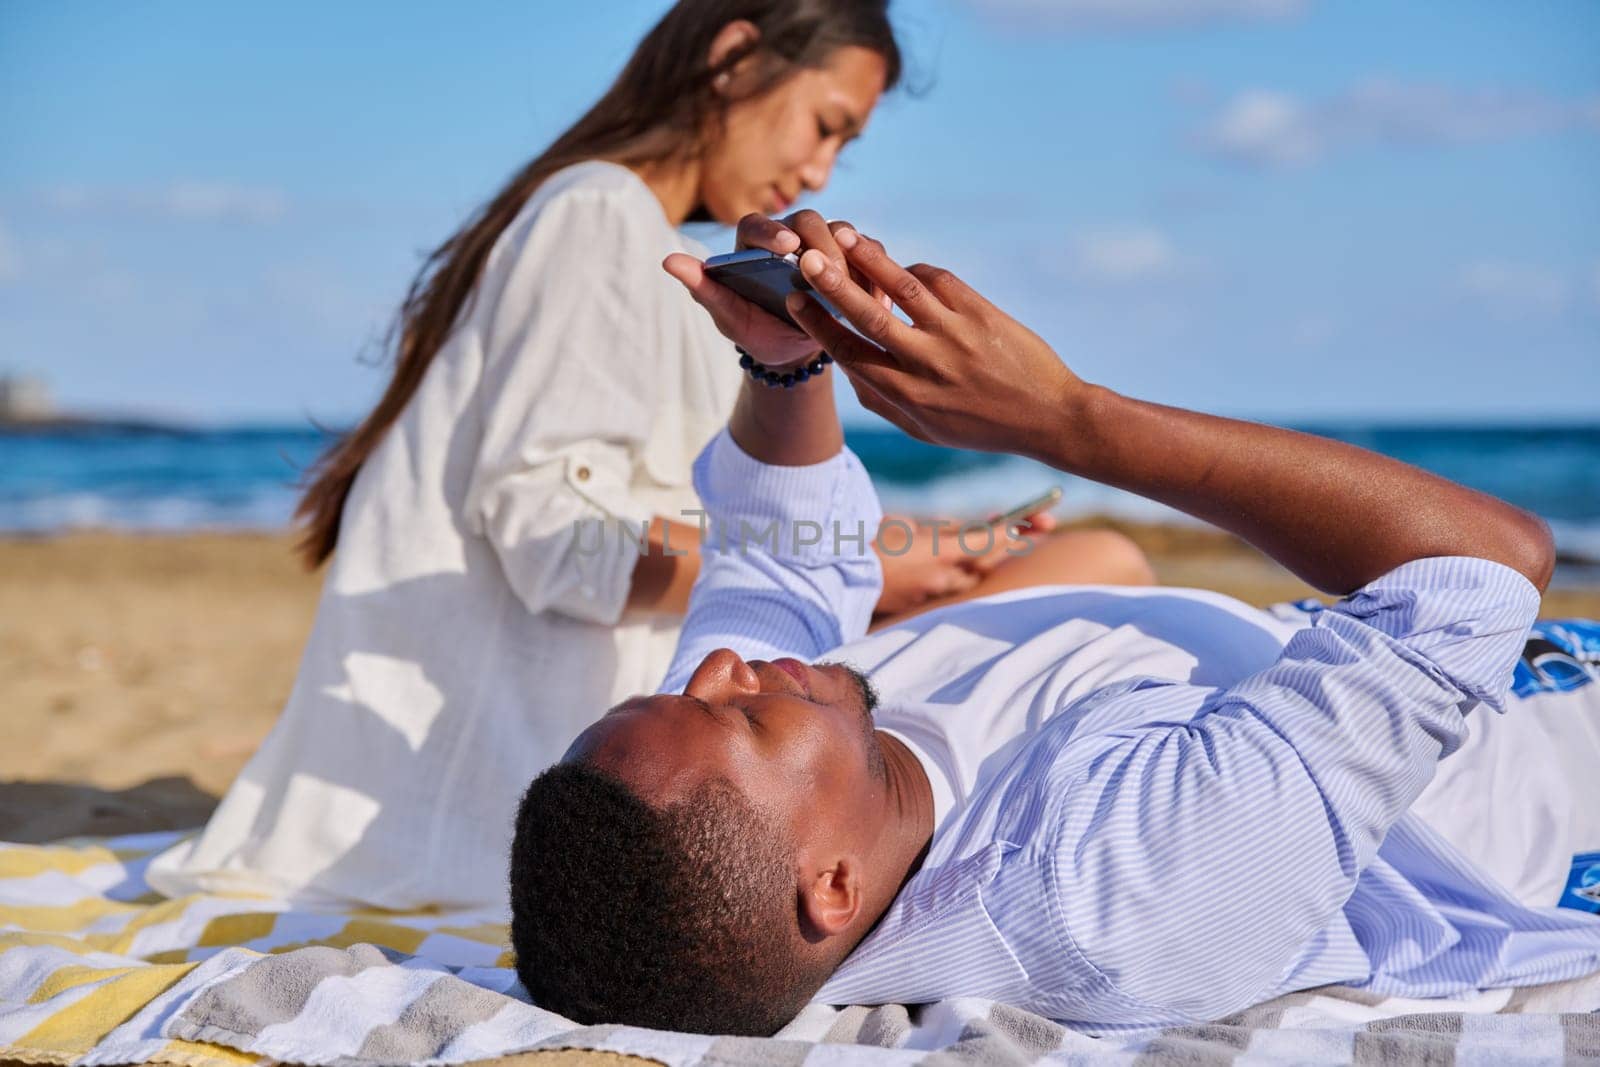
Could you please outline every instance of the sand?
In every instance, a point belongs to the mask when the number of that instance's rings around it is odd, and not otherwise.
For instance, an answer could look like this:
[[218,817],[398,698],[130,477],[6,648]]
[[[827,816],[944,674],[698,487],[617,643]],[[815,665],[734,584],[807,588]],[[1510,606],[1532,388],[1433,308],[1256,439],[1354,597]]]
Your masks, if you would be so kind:
[[[313,617],[321,576],[306,573],[292,556],[286,534],[194,534],[155,536],[85,533],[43,539],[0,539],[0,806],[0,840],[44,840],[75,833],[108,833],[198,825],[270,728],[292,685],[300,653]],[[1163,582],[1218,589],[1259,605],[1311,595],[1311,590],[1237,540],[1215,531],[1153,526],[1120,526],[1146,548]],[[1545,614],[1600,617],[1600,588],[1556,590],[1546,597]]]

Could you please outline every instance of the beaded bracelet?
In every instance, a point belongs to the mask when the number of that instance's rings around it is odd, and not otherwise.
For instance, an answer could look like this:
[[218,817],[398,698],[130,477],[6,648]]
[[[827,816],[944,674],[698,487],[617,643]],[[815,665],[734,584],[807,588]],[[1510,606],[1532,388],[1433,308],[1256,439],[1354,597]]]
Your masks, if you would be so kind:
[[739,365],[748,372],[752,379],[769,387],[791,388],[795,385],[822,373],[825,367],[834,360],[824,351],[810,362],[782,372],[773,370],[757,362],[749,352],[736,345],[739,356]]

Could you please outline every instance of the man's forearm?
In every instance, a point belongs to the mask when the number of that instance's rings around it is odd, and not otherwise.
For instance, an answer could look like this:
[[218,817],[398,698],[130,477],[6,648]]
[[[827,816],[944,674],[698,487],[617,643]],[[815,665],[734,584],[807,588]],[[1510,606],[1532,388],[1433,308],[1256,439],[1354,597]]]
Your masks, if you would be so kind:
[[771,387],[746,379],[729,421],[729,431],[735,441],[747,454],[764,463],[777,466],[803,466],[822,462],[838,454],[843,446],[843,438],[834,401],[832,368],[826,368],[823,373],[787,389]]
[[[925,441],[1030,455],[1063,470],[1165,503],[1238,534],[1320,589],[1347,594],[1406,562],[1433,556],[1474,556],[1514,568],[1542,590],[1553,567],[1553,547],[1543,521],[1511,505],[1370,452],[1317,437],[1135,401],[1085,383],[1064,366],[1047,343],[946,271],[924,265],[902,269],[876,243],[842,227],[834,235],[847,256],[850,273],[808,251],[800,260],[807,279],[856,329],[852,333],[813,303],[789,308],[801,326],[849,371],[864,406]],[[891,298],[911,321],[900,321],[853,279],[855,271]]]
[[1553,561],[1548,531],[1540,519],[1511,505],[1375,453],[1316,436],[1142,402],[1082,384],[1072,392],[1058,431],[1044,438],[1034,455],[1059,469],[1151,498],[1238,534],[1320,590],[1346,594],[1407,561],[1432,556],[1465,555],[1494,560],[1520,571],[1542,590],[1548,582]]

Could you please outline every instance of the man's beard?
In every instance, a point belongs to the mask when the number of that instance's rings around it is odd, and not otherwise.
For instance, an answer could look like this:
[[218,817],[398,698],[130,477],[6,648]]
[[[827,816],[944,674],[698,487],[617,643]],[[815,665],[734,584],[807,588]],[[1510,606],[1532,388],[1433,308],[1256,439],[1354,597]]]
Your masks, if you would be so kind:
[[850,679],[856,696],[855,709],[858,713],[858,725],[861,731],[863,746],[867,756],[869,769],[875,777],[882,778],[887,774],[880,742],[875,730],[874,713],[879,705],[879,695],[870,678],[862,672],[847,663],[839,662],[822,666],[839,666]]

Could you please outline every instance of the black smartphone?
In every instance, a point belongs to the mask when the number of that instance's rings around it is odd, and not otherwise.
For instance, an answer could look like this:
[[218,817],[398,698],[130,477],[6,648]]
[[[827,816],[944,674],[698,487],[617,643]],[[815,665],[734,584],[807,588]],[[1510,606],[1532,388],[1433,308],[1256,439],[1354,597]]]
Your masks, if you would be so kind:
[[713,257],[705,261],[705,270],[708,276],[789,325],[798,327],[788,313],[784,303],[791,292],[807,292],[836,318],[838,313],[825,298],[815,292],[802,274],[795,254],[782,255],[757,248]]

